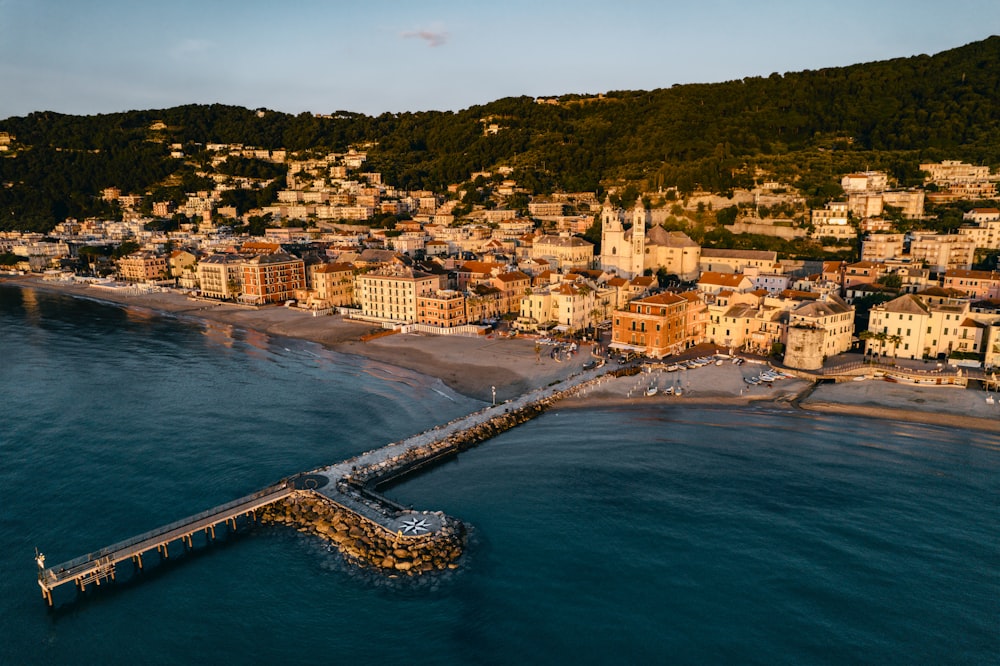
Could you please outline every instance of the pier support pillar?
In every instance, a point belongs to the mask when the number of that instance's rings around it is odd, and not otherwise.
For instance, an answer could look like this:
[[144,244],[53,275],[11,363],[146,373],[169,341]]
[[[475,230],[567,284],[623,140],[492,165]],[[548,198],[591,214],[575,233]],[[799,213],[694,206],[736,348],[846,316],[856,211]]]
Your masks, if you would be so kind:
[[133,562],[138,570],[143,570],[142,554],[138,552],[133,558]]
[[215,524],[208,526],[207,530],[210,531],[211,539],[214,541],[216,537],[215,530]]

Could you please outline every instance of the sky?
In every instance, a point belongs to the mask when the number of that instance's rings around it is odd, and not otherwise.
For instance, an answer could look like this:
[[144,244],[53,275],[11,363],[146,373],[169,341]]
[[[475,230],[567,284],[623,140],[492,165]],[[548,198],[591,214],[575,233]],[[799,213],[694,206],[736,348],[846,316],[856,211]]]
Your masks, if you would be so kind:
[[192,103],[220,103],[295,113],[331,113],[341,109],[375,115],[386,112],[457,110],[511,96],[549,96],[663,88],[685,83],[705,83],[941,52],[1000,33],[1000,0],[954,0],[944,3],[921,0],[563,0],[510,0],[486,2],[479,0],[168,0],[0,0],[0,119],[45,110],[71,114],[91,114],[163,108]]

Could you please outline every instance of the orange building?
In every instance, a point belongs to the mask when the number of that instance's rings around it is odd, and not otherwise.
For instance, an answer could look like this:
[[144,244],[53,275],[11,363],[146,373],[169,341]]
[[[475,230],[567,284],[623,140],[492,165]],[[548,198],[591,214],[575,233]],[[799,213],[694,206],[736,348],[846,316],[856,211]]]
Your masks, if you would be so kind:
[[625,309],[615,311],[613,316],[612,337],[611,347],[634,350],[655,357],[678,353],[686,347],[687,339],[686,323],[689,300],[671,292],[665,292],[629,302]]
[[294,298],[295,291],[305,289],[306,285],[304,261],[283,253],[257,255],[243,264],[243,292],[239,299],[246,303],[261,305],[269,303],[279,303]]
[[464,295],[460,292],[452,290],[439,290],[435,292],[417,296],[417,319],[418,323],[441,328],[450,328],[467,324],[466,313],[466,300]]

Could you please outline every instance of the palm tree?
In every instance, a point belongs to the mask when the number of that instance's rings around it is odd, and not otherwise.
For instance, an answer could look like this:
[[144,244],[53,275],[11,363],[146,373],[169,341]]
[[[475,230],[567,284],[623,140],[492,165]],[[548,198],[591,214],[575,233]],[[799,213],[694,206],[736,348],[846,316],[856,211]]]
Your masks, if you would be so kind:
[[867,359],[869,350],[868,347],[868,342],[875,338],[875,334],[869,330],[863,330],[858,334],[858,338],[865,344],[864,355]]
[[893,345],[894,357],[894,364],[897,357],[898,347],[902,342],[902,337],[897,334],[892,335],[888,335],[886,339],[888,343]]
[[884,351],[885,344],[888,337],[887,333],[881,331],[874,334],[874,338],[879,344],[879,354],[881,355]]

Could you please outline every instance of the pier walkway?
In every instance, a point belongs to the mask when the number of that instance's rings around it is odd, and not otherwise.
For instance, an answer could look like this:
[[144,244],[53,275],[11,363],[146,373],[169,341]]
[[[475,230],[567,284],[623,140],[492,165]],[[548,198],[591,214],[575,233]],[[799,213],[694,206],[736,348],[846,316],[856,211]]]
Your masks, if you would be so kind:
[[155,549],[164,560],[169,556],[169,544],[179,540],[188,548],[193,548],[193,536],[200,531],[214,541],[216,526],[227,524],[235,531],[237,518],[244,516],[252,518],[256,510],[289,497],[298,490],[311,490],[398,536],[424,536],[442,528],[441,512],[417,512],[389,500],[377,492],[379,485],[411,473],[468,447],[462,436],[490,422],[506,421],[491,432],[498,432],[537,415],[554,400],[582,390],[589,384],[599,382],[607,370],[599,367],[578,373],[555,384],[532,391],[516,399],[493,405],[424,432],[332,465],[293,476],[255,493],[52,567],[45,568],[44,555],[37,555],[38,582],[49,605],[53,606],[52,591],[72,581],[81,592],[90,584],[115,579],[117,564],[131,559],[136,569],[142,569],[142,555]]
[[295,484],[288,480],[241,498],[85,555],[49,568],[43,568],[44,556],[39,555],[37,561],[40,569],[38,579],[45,599],[52,605],[52,591],[59,586],[72,582],[82,591],[91,583],[100,585],[102,581],[116,578],[117,564],[130,559],[137,569],[142,569],[142,555],[155,549],[163,559],[169,557],[169,544],[179,540],[189,547],[193,547],[193,534],[204,531],[207,537],[214,539],[216,528],[220,525],[229,525],[235,532],[237,519],[242,516],[252,516],[255,510],[289,496],[295,491]]

